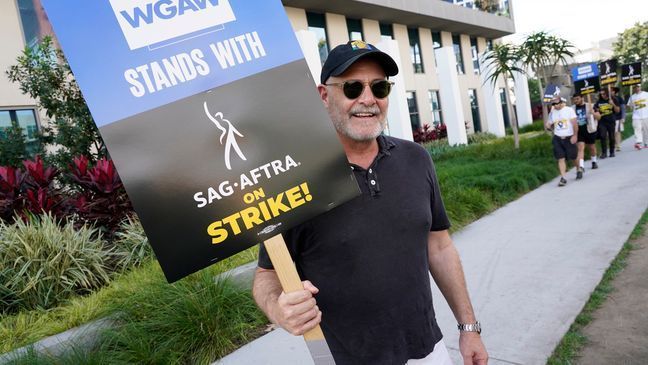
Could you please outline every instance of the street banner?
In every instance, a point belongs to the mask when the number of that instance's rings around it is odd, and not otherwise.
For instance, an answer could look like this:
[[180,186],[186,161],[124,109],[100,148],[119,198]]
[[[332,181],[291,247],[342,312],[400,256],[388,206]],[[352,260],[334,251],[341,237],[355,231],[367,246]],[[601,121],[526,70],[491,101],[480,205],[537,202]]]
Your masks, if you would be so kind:
[[560,97],[561,93],[561,90],[559,86],[553,84],[549,84],[545,89],[543,97],[543,102],[548,104],[552,102],[552,99],[556,97]]
[[641,84],[642,80],[642,62],[635,62],[637,63],[626,64],[622,65],[621,70],[621,82],[622,86],[629,86],[637,84]]
[[617,70],[618,66],[617,59],[610,59],[599,63],[600,85],[603,86],[611,84],[615,84],[618,80]]
[[595,76],[590,78],[574,82],[574,90],[584,96],[590,94],[598,92],[600,88],[599,78]]
[[168,281],[172,282],[279,234],[292,227],[327,211],[359,195],[359,189],[323,104],[280,0],[92,0],[43,0],[43,4],[82,91]]
[[599,70],[596,63],[590,63],[582,65],[572,68],[572,78],[573,82],[579,81],[599,76]]

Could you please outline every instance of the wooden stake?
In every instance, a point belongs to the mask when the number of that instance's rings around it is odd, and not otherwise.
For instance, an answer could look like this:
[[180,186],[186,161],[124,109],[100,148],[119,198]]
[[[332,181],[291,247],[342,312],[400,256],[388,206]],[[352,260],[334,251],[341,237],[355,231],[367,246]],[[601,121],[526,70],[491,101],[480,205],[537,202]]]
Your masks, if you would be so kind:
[[[284,240],[281,235],[276,235],[265,241],[264,244],[278,277],[284,292],[288,293],[304,289],[298,274],[296,268],[288,251]],[[304,334],[304,338],[310,351],[316,365],[323,364],[334,364],[333,358],[324,337],[321,327],[319,325]]]

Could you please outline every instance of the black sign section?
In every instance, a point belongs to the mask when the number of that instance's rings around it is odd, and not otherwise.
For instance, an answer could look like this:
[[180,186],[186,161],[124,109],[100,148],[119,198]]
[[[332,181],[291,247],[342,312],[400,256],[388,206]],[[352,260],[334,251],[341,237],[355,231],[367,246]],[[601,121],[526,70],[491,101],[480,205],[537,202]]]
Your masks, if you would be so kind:
[[621,70],[622,70],[621,81],[622,86],[629,86],[637,84],[641,84],[642,80],[642,64],[643,63],[639,62],[634,63],[622,65]]
[[168,280],[174,281],[280,233],[293,226],[329,210],[358,195],[359,190],[328,116],[322,106],[305,61],[300,60],[155,109],[103,127],[101,130],[160,263]]
[[610,84],[614,84],[618,81],[618,77],[617,72],[618,64],[617,59],[610,59],[599,63],[600,85],[603,86]]
[[580,93],[581,95],[585,95],[595,93],[600,90],[600,85],[598,77],[591,77],[586,79],[574,82],[574,87],[575,91]]

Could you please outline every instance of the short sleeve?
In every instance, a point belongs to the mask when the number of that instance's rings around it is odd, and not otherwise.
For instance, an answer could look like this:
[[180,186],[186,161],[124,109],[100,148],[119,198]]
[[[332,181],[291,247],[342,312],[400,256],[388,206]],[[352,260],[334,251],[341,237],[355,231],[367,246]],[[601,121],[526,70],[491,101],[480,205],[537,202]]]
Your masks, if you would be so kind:
[[572,119],[577,118],[576,114],[573,108],[568,108],[569,118],[570,119]]

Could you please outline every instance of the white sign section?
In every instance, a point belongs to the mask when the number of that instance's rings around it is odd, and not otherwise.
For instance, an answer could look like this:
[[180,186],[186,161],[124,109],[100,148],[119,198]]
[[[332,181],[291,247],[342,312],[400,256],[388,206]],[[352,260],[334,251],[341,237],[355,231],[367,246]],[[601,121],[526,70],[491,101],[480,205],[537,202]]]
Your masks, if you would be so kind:
[[110,0],[111,6],[129,46],[132,50],[168,41],[193,33],[216,27],[237,20],[228,0]]

